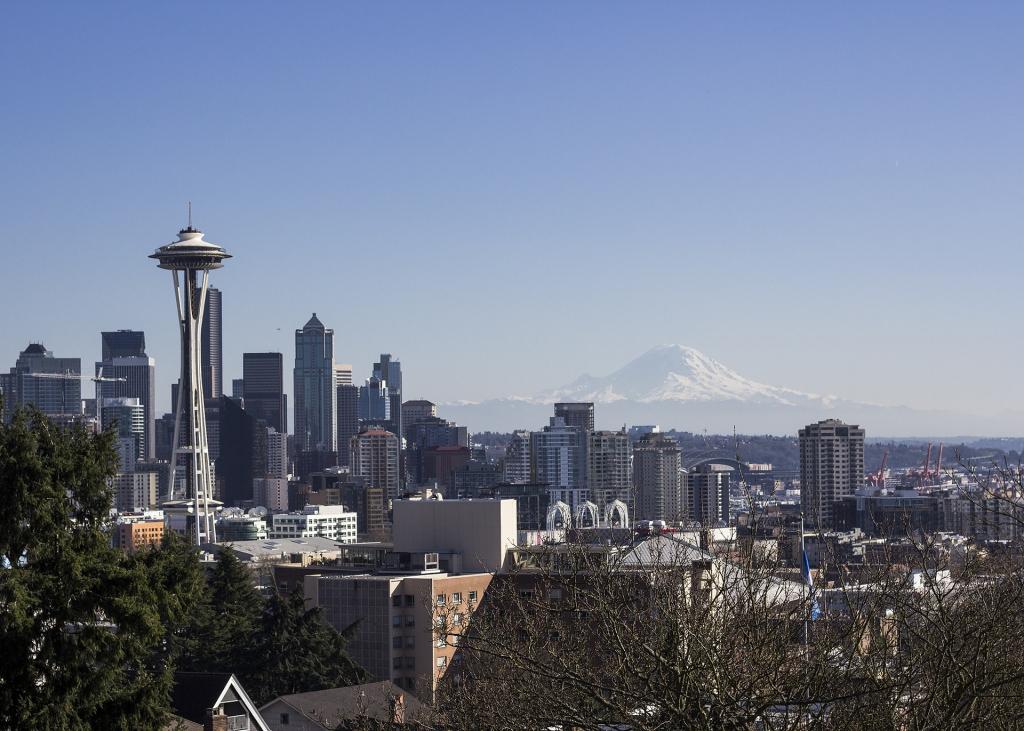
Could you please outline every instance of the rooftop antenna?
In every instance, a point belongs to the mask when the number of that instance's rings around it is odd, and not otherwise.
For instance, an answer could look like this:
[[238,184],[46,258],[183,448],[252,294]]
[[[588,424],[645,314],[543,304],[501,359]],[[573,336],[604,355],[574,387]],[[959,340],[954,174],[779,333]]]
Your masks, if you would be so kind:
[[191,230],[192,228],[192,207],[190,199],[187,204],[188,214],[188,229]]

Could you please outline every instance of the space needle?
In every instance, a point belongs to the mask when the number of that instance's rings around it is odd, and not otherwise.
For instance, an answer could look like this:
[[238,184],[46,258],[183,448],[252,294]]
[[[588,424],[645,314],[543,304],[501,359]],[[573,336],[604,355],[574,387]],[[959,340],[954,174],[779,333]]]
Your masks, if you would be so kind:
[[202,232],[192,225],[190,203],[188,227],[178,232],[178,240],[159,248],[149,257],[158,261],[158,267],[172,272],[181,340],[181,370],[177,402],[175,409],[174,450],[172,455],[167,499],[173,503],[177,487],[176,470],[183,469],[184,497],[188,510],[194,517],[194,540],[196,545],[216,541],[215,516],[211,510],[213,484],[206,423],[201,365],[201,336],[210,270],[221,268],[223,260],[232,257],[221,246],[205,241]]

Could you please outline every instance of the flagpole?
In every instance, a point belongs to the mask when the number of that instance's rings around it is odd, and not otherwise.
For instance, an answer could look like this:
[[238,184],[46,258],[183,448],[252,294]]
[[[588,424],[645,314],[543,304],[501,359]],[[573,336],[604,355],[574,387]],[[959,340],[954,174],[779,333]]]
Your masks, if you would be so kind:
[[[810,567],[805,548],[804,527],[804,516],[801,510],[800,533],[801,559],[801,569],[806,565],[807,575],[804,579],[806,587],[809,584],[810,574]],[[809,602],[805,612],[804,623],[804,643],[805,649],[809,644],[809,616],[812,610]],[[810,591],[808,591],[808,599],[810,599]]]

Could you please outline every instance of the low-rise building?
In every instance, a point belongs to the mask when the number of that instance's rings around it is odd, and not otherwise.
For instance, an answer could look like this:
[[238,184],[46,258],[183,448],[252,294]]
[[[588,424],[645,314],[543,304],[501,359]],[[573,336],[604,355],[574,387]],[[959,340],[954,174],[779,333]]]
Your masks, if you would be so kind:
[[114,540],[114,545],[129,553],[134,553],[146,547],[157,546],[162,542],[165,532],[165,527],[163,518],[137,520],[117,523]]
[[344,543],[351,543],[357,541],[357,513],[348,511],[344,505],[333,506],[323,505],[306,505],[301,512],[278,513],[271,516],[270,539],[280,539],[321,537]]

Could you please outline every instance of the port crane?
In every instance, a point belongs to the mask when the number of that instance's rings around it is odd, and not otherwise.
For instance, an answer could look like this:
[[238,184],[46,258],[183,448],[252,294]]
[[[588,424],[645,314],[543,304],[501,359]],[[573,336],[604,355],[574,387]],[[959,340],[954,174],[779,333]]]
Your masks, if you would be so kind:
[[[101,392],[101,383],[127,382],[127,378],[121,377],[104,377],[102,366],[96,376],[89,376],[69,371],[62,373],[30,373],[22,374],[30,377],[46,379],[61,380],[65,382],[70,380],[91,381],[95,384],[95,396],[98,430],[102,431],[103,426],[102,421]],[[61,415],[66,414],[66,385],[62,390],[62,400]]]

